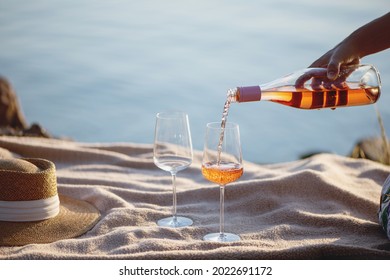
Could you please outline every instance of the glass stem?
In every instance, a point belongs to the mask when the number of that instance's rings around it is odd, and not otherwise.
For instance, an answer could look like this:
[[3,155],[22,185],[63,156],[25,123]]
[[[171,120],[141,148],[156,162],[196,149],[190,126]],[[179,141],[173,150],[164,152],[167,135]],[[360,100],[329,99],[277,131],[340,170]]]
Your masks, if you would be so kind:
[[175,224],[177,221],[177,204],[176,187],[176,173],[171,173],[172,177],[172,181],[173,195],[173,201],[172,214],[174,222]]
[[224,237],[224,197],[225,187],[224,185],[220,185],[220,238],[223,239]]

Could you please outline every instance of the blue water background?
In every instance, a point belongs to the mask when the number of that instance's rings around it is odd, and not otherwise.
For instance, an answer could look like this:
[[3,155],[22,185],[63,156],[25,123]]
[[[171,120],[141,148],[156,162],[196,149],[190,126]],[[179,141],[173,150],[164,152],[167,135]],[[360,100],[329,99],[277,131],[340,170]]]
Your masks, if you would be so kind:
[[[0,73],[11,81],[18,95],[27,121],[39,123],[55,136],[66,136],[82,142],[121,142],[152,143],[156,112],[175,109],[189,113],[194,149],[202,150],[206,122],[220,121],[227,88],[265,83],[307,66],[357,28],[389,11],[389,0],[349,0],[345,1],[279,0],[212,0],[166,1],[148,0],[144,1],[122,0],[69,0],[65,1],[41,0],[28,1],[16,0],[0,0]],[[262,163],[292,161],[307,152],[323,151],[347,155],[358,140],[381,135],[374,106],[308,111],[295,109],[268,102],[243,103],[231,106],[229,120],[240,124],[243,154],[246,160]],[[382,75],[382,96],[377,104],[385,124],[386,130],[390,131],[390,50],[364,58],[363,63],[374,64]]]

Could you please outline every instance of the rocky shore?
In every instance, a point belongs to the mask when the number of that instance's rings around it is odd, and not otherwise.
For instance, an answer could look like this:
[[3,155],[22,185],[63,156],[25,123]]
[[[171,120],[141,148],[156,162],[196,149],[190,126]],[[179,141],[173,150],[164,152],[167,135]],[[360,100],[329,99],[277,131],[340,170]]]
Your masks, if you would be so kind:
[[40,125],[36,123],[28,124],[24,115],[21,107],[18,100],[17,95],[12,86],[10,82],[4,77],[0,77],[0,135],[19,136],[30,136],[50,138],[53,137]]

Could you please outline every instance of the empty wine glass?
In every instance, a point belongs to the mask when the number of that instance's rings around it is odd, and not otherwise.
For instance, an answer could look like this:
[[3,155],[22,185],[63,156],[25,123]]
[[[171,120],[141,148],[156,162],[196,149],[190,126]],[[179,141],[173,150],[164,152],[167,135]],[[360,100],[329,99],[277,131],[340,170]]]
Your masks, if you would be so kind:
[[210,233],[203,237],[204,240],[216,241],[223,242],[238,241],[241,239],[238,235],[230,233],[225,233],[224,228],[224,193],[226,184],[233,182],[242,176],[243,172],[241,146],[240,142],[239,127],[237,124],[228,122],[224,123],[225,127],[221,127],[221,122],[207,123],[202,163],[202,173],[205,178],[210,181],[219,184],[220,188],[220,230],[216,233]]
[[170,172],[172,177],[173,199],[172,217],[164,218],[157,222],[158,226],[173,227],[182,227],[191,225],[194,222],[190,219],[185,217],[177,216],[176,173],[188,167],[192,162],[193,156],[192,143],[189,124],[188,115],[182,112],[161,112],[156,115],[156,119],[154,141],[154,163],[161,169]]

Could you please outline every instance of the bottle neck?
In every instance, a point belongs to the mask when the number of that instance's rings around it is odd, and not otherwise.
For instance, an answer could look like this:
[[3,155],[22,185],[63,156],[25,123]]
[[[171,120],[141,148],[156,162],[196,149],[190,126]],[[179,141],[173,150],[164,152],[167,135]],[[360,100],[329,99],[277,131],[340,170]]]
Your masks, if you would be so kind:
[[234,102],[245,102],[260,101],[261,99],[261,90],[260,86],[249,86],[245,87],[238,87],[234,89],[230,89],[228,92],[228,96],[231,96],[231,101]]

